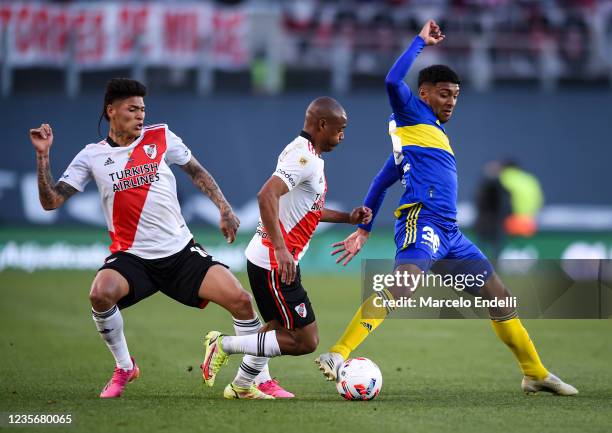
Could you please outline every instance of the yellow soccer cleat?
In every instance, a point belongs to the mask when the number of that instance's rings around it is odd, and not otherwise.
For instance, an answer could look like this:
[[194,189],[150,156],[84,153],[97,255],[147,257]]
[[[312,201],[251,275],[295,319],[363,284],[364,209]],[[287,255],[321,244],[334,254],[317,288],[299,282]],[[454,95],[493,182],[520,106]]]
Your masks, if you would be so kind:
[[204,382],[208,387],[213,387],[216,375],[223,365],[227,364],[229,357],[223,350],[221,344],[223,334],[217,331],[210,331],[206,336],[204,342],[205,353],[204,362],[200,365]]
[[231,383],[226,386],[223,394],[226,399],[275,399],[273,396],[266,394],[259,390],[255,384],[253,384],[247,388],[239,387]]

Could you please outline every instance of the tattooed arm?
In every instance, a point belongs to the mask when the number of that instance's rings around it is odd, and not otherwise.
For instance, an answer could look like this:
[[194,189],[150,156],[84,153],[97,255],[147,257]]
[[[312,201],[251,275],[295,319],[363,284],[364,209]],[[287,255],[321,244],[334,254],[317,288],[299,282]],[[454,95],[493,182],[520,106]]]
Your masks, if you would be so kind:
[[42,207],[46,210],[52,210],[59,207],[69,198],[79,191],[67,183],[60,181],[54,184],[53,183],[49,162],[49,153],[43,154],[37,153],[37,163],[38,181],[39,197]]
[[235,240],[237,230],[239,226],[240,222],[234,213],[230,205],[227,201],[218,185],[210,173],[198,162],[196,158],[192,156],[188,163],[179,167],[188,174],[196,187],[210,198],[213,203],[217,206],[220,212],[220,229],[229,244]]
[[49,151],[53,141],[53,134],[50,125],[46,124],[42,124],[39,128],[31,129],[29,133],[32,143],[36,151],[39,197],[42,207],[46,210],[51,210],[60,207],[64,202],[79,190],[66,183],[61,181],[54,184],[50,169],[49,156]]

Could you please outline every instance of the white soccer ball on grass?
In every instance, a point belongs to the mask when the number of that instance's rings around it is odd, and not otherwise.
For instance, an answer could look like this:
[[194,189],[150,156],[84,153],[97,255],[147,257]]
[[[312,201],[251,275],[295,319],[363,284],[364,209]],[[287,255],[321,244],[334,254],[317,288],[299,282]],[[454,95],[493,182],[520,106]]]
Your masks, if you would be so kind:
[[348,359],[341,365],[338,371],[336,386],[340,395],[347,400],[353,400],[366,401],[374,399],[380,392],[382,385],[382,375],[380,369],[374,362],[367,358],[360,357]]

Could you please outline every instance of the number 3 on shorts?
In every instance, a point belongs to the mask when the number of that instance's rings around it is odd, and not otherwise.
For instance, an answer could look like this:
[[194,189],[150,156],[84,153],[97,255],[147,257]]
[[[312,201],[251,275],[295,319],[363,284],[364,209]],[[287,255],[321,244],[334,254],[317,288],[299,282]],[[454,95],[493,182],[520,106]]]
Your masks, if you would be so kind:
[[440,245],[440,241],[439,236],[435,233],[434,229],[428,226],[424,226],[422,232],[422,237],[423,243],[427,244],[431,248],[435,254],[438,250]]

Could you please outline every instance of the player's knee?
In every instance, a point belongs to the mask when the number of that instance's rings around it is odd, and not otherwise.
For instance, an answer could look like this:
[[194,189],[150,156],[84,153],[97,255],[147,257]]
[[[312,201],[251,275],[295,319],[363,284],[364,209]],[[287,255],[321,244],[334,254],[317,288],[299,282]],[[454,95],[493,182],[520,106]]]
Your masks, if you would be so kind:
[[96,278],[93,283],[90,292],[89,297],[92,307],[97,311],[104,311],[110,308],[118,302],[121,296],[121,288],[112,282],[104,278]]
[[307,338],[306,343],[304,350],[305,354],[313,353],[317,348],[319,343],[319,339],[317,335]]
[[113,306],[112,297],[109,293],[102,288],[94,285],[89,293],[89,300],[94,310],[101,312],[107,310]]
[[240,288],[237,292],[231,304],[232,314],[249,314],[253,311],[252,298],[250,294],[244,289]]
[[302,355],[313,353],[317,349],[319,341],[318,335],[306,335],[301,337],[299,341],[299,345],[300,351]]

